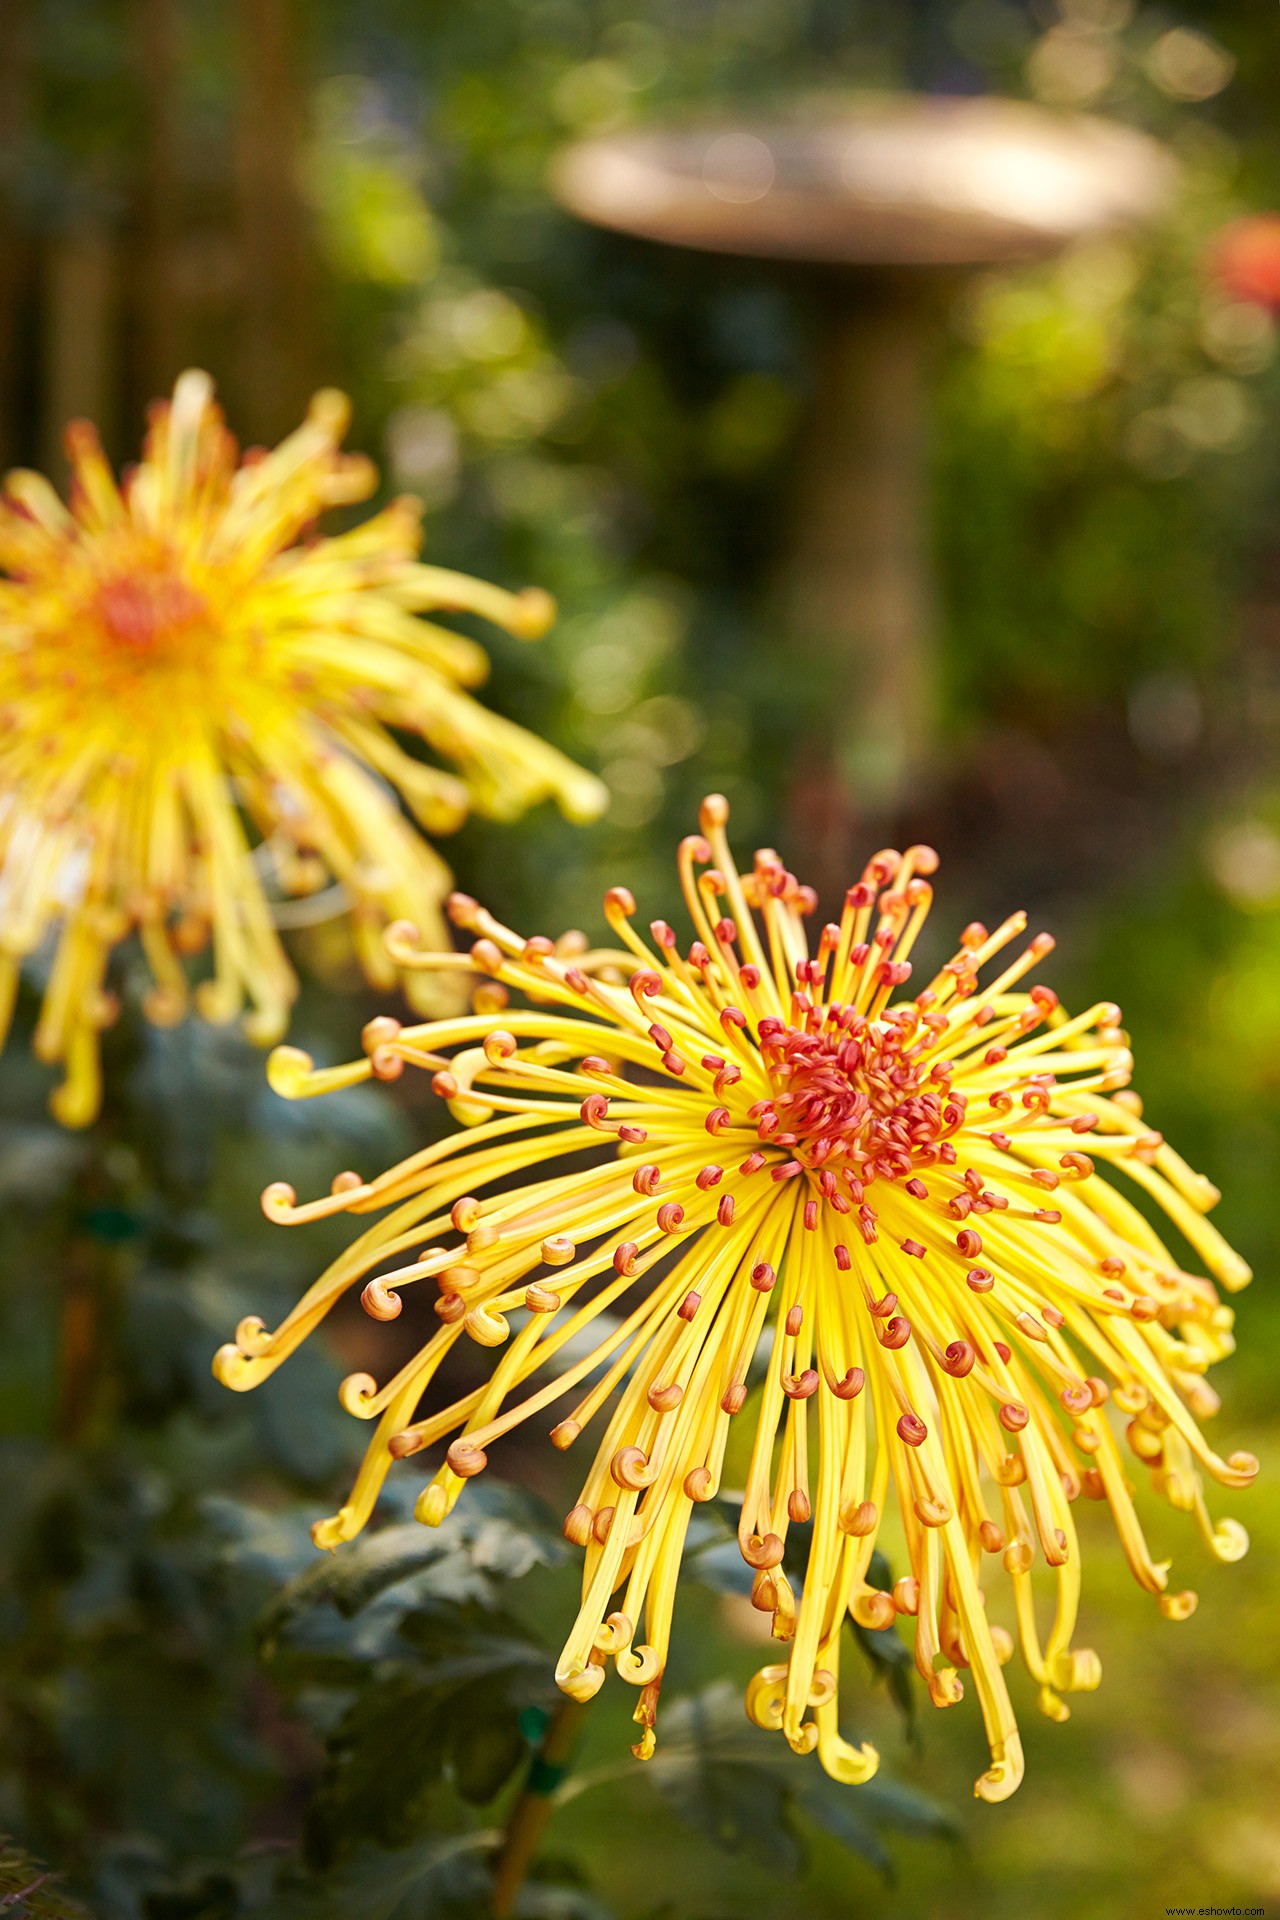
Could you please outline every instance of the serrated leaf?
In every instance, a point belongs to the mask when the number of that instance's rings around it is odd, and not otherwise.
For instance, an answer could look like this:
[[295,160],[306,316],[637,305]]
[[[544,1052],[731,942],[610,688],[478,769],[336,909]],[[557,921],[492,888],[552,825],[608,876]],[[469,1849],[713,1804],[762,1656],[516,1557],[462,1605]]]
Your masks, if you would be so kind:
[[745,1853],[778,1871],[796,1872],[804,1862],[801,1847],[788,1821],[788,1791],[768,1764],[758,1765],[748,1743],[726,1741],[728,1715],[736,1707],[734,1733],[741,1727],[741,1707],[727,1682],[720,1682],[698,1695],[674,1701],[664,1716],[663,1740],[647,1771],[650,1779],[680,1818],[706,1838],[728,1850]]
[[806,1815],[839,1842],[868,1861],[888,1880],[893,1880],[893,1861],[879,1829],[890,1828],[933,1839],[955,1840],[960,1828],[951,1813],[918,1791],[881,1772],[852,1790],[830,1779],[821,1769],[803,1768],[796,1773],[796,1796]]
[[855,1639],[871,1666],[875,1676],[884,1680],[890,1696],[903,1718],[909,1736],[915,1735],[917,1725],[913,1654],[894,1627],[882,1629],[866,1629],[851,1620],[850,1624]]
[[330,1762],[310,1801],[306,1821],[308,1858],[327,1867],[368,1840],[390,1849],[405,1845],[424,1824],[428,1796],[443,1774],[446,1749],[446,1702],[437,1689],[422,1684],[411,1671],[394,1671],[362,1689],[330,1738]]
[[369,1920],[442,1920],[444,1916],[472,1911],[479,1917],[487,1912],[491,1879],[483,1858],[501,1842],[499,1830],[485,1830],[462,1835],[436,1836],[394,1852],[365,1845],[331,1873],[291,1881],[272,1895],[269,1906],[262,1908],[262,1920]]
[[[962,1825],[952,1810],[912,1787],[882,1771],[856,1790],[860,1803],[872,1812],[877,1821],[901,1831],[933,1839],[955,1841],[962,1835]],[[844,1791],[831,1782],[833,1791]]]
[[282,1590],[261,1622],[261,1637],[265,1647],[273,1646],[294,1619],[311,1608],[327,1602],[349,1619],[386,1588],[431,1564],[448,1549],[439,1534],[410,1523],[365,1534],[356,1544],[317,1561]]
[[564,1543],[546,1515],[517,1492],[496,1486],[468,1491],[468,1501],[435,1530],[412,1521],[383,1527],[323,1558],[286,1586],[265,1616],[260,1629],[264,1648],[271,1649],[296,1620],[311,1609],[329,1603],[346,1619],[356,1615],[391,1588],[413,1579],[415,1585],[409,1603],[470,1601],[498,1606],[508,1585],[538,1566],[557,1565],[564,1556]]
[[[888,1876],[893,1864],[879,1828],[894,1827],[935,1838],[954,1838],[958,1828],[950,1814],[923,1795],[881,1774],[856,1788],[835,1783],[807,1757],[795,1756],[771,1735],[744,1722],[739,1694],[727,1681],[717,1681],[701,1693],[672,1701],[663,1712],[658,1749],[644,1773],[675,1810],[709,1839],[762,1860],[775,1871],[796,1871],[803,1863],[803,1815]],[[592,1781],[579,1775],[560,1796],[568,1799],[587,1789]]]
[[[862,1857],[888,1881],[893,1878],[893,1860],[882,1839],[860,1809],[861,1805],[849,1788],[827,1781],[825,1775],[817,1782],[808,1781],[801,1784],[797,1797],[805,1812],[826,1832],[848,1850]],[[823,1791],[824,1785],[835,1790]]]
[[494,1797],[525,1758],[527,1748],[518,1724],[524,1693],[512,1691],[510,1673],[531,1666],[536,1655],[526,1643],[503,1641],[477,1651],[470,1663],[463,1653],[444,1663],[449,1675],[404,1664],[386,1669],[358,1692],[328,1738],[329,1762],[308,1807],[308,1856],[325,1866],[368,1839],[388,1848],[405,1845],[423,1827],[434,1792],[448,1774],[461,1797],[477,1805]]
[[665,1764],[654,1776],[654,1784],[681,1819],[705,1839],[732,1853],[743,1854],[779,1872],[794,1874],[804,1865],[804,1853],[787,1820],[790,1798],[785,1787],[767,1770],[710,1753],[668,1756]]

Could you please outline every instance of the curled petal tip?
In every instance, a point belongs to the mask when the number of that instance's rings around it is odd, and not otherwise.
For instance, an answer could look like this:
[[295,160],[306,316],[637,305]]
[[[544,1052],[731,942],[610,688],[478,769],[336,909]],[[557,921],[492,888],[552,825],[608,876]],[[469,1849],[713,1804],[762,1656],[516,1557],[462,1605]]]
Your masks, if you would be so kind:
[[619,1676],[629,1684],[643,1687],[651,1684],[660,1677],[662,1670],[661,1660],[656,1650],[647,1644],[642,1644],[633,1648],[620,1650],[616,1655],[615,1668]]
[[229,1025],[234,1021],[242,1003],[240,993],[231,983],[220,980],[206,980],[195,989],[194,1000],[197,1012],[211,1025]]
[[618,1611],[609,1615],[595,1633],[592,1644],[597,1651],[607,1655],[613,1655],[626,1650],[630,1646],[633,1635],[633,1624],[626,1615]]
[[918,875],[929,876],[936,872],[940,864],[940,856],[934,848],[926,844],[917,844],[908,848],[904,858],[910,862],[913,872]]
[[1054,1687],[1064,1692],[1083,1692],[1096,1690],[1101,1683],[1102,1673],[1101,1661],[1096,1651],[1089,1647],[1062,1651],[1052,1663],[1051,1677]]
[[[472,931],[477,931],[482,910],[474,897],[456,890],[449,894],[445,903],[445,910],[450,921],[453,925]],[[409,922],[396,922],[397,927],[409,927]],[[415,941],[418,937],[416,928],[411,931]]]
[[1223,1563],[1233,1563],[1243,1558],[1249,1550],[1249,1535],[1244,1526],[1232,1518],[1226,1518],[1219,1522],[1210,1535],[1210,1548],[1216,1558]]
[[265,1217],[274,1224],[287,1224],[296,1207],[297,1197],[295,1189],[285,1181],[270,1183],[263,1191],[260,1204]]
[[493,1347],[503,1344],[509,1336],[510,1325],[503,1315],[487,1311],[484,1307],[476,1306],[465,1315],[464,1325],[469,1336],[482,1346]]
[[1009,1798],[1021,1784],[1025,1768],[1020,1738],[1012,1731],[1005,1738],[999,1750],[993,1753],[993,1765],[975,1782],[974,1795],[994,1805]]
[[377,1393],[377,1383],[374,1377],[366,1372],[357,1372],[346,1377],[339,1386],[338,1394],[339,1402],[345,1411],[358,1418],[370,1418],[372,1413],[369,1403]]
[[49,1101],[50,1111],[60,1124],[70,1130],[79,1131],[90,1125],[98,1111],[100,1097],[96,1079],[80,1080],[69,1078],[51,1094]]
[[259,1373],[251,1358],[243,1353],[235,1343],[226,1343],[217,1350],[212,1361],[212,1371],[215,1378],[222,1385],[233,1391],[247,1391],[258,1383]]
[[329,435],[336,441],[344,436],[351,418],[351,403],[349,398],[341,389],[326,387],[315,392],[309,404],[307,415],[308,421]]
[[363,1308],[371,1317],[381,1321],[389,1321],[398,1317],[403,1309],[403,1298],[388,1287],[378,1278],[367,1283],[360,1296]]
[[1177,1622],[1187,1620],[1198,1608],[1198,1595],[1194,1590],[1186,1589],[1175,1593],[1164,1593],[1159,1596],[1157,1603],[1160,1611],[1164,1618]]
[[164,1029],[173,1027],[179,1024],[186,1012],[187,996],[175,987],[152,987],[143,997],[143,1015],[151,1025]]
[[384,949],[395,964],[404,967],[412,967],[421,964],[423,952],[422,938],[419,928],[406,918],[388,924],[382,935]]
[[271,1336],[263,1321],[256,1314],[243,1317],[237,1325],[235,1336],[235,1344],[240,1353],[249,1357],[257,1357],[267,1352],[271,1343]]
[[591,1665],[578,1672],[557,1672],[555,1677],[557,1685],[561,1691],[580,1703],[588,1702],[599,1691],[604,1679],[604,1668]]
[[786,1695],[787,1665],[770,1663],[759,1670],[747,1685],[744,1703],[748,1720],[767,1731],[776,1731],[781,1727]]
[[286,1099],[300,1098],[305,1091],[305,1083],[315,1068],[312,1057],[299,1048],[282,1045],[274,1049],[268,1059],[266,1073],[268,1084],[274,1092]]
[[588,825],[601,817],[609,806],[611,794],[605,783],[594,775],[575,769],[573,778],[566,778],[559,791],[559,804],[564,816],[576,825]]
[[540,639],[556,621],[558,608],[552,595],[543,589],[531,585],[513,596],[510,624],[510,631],[517,637],[528,640]]
[[471,1444],[465,1437],[461,1437],[449,1447],[446,1458],[450,1471],[462,1479],[470,1479],[483,1472],[488,1463],[488,1457],[483,1448]]
[[352,1538],[359,1525],[353,1523],[354,1518],[349,1508],[344,1508],[337,1515],[315,1522],[310,1530],[313,1543],[318,1549],[332,1551]]
[[241,1023],[242,1031],[253,1045],[265,1048],[276,1046],[288,1028],[289,1012],[287,1005],[258,1008],[244,1017]]
[[839,1736],[824,1738],[820,1728],[818,1746],[819,1761],[826,1773],[840,1784],[855,1785],[864,1784],[877,1773],[881,1757],[877,1749],[865,1742],[856,1747]]
[[1158,1603],[1159,1609],[1164,1618],[1176,1622],[1184,1621],[1192,1616],[1198,1605],[1198,1595],[1193,1591],[1188,1589],[1174,1594],[1166,1593],[1159,1596]]
[[929,1677],[928,1689],[932,1703],[939,1708],[943,1708],[958,1704],[964,1696],[964,1687],[955,1668],[945,1667]]
[[365,1024],[361,1031],[361,1040],[366,1052],[371,1056],[380,1049],[388,1047],[398,1039],[402,1029],[402,1022],[390,1016],[377,1016]]

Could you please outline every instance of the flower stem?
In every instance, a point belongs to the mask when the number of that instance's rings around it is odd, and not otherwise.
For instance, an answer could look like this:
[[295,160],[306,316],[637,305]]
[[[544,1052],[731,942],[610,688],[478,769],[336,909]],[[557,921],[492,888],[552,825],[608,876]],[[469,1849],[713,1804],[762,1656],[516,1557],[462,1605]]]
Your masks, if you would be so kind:
[[512,1811],[495,1866],[493,1909],[496,1920],[506,1920],[514,1911],[515,1902],[535,1855],[544,1829],[550,1817],[555,1791],[563,1778],[579,1738],[583,1706],[566,1697],[551,1716],[541,1742],[530,1763],[525,1785]]
[[72,1235],[62,1260],[62,1293],[58,1339],[58,1379],[55,1421],[58,1438],[71,1444],[80,1441],[104,1408],[104,1345],[107,1339],[108,1297],[111,1291],[110,1250],[83,1230]]

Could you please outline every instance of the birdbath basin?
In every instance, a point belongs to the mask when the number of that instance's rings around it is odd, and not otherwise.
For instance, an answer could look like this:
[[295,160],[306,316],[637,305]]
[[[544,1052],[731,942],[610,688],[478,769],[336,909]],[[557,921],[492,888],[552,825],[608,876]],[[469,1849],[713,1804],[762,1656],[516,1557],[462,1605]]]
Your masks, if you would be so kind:
[[912,780],[930,766],[933,619],[927,479],[926,350],[943,308],[938,298],[964,271],[1051,255],[1078,238],[1147,221],[1169,203],[1177,169],[1168,151],[1141,133],[1088,116],[1060,116],[1013,100],[881,96],[851,102],[818,121],[652,128],[584,141],[564,150],[553,167],[552,188],[569,211],[597,225],[662,243],[804,267],[819,283],[824,319],[813,413],[798,470],[793,522],[779,577],[780,626],[797,671],[824,673],[832,691],[826,781],[847,828],[896,813]]

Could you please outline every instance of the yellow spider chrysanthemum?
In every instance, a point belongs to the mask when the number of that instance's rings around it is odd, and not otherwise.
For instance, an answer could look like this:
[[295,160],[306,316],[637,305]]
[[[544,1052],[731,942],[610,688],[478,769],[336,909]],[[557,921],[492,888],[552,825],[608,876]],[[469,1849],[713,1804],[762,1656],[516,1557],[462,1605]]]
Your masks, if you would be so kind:
[[[1017,986],[1054,943],[1041,934],[982,985],[983,970],[1025,929],[1025,916],[964,930],[958,952],[914,999],[899,998],[930,902],[931,850],[878,853],[810,954],[804,923],[817,903],[769,850],[740,879],[725,836],[727,804],[713,796],[678,862],[696,938],[686,957],[667,923],[638,938],[631,895],[615,888],[604,902],[620,951],[585,951],[582,937],[520,939],[464,896],[450,902],[454,921],[477,936],[468,956],[417,952],[411,927],[388,936],[401,965],[482,974],[473,1014],[414,1028],[374,1019],[360,1063],[318,1071],[295,1049],[279,1049],[268,1068],[276,1091],[295,1098],[424,1065],[463,1128],[369,1183],[343,1172],[329,1197],[300,1207],[288,1186],[268,1187],[263,1208],[279,1222],[392,1209],[331,1266],[274,1334],[250,1318],[214,1363],[224,1384],[244,1390],[271,1374],[354,1282],[373,1318],[397,1317],[410,1282],[435,1280],[435,1332],[387,1385],[357,1373],[341,1389],[345,1408],[378,1424],[349,1503],[314,1536],[331,1548],[364,1526],[391,1461],[455,1436],[416,1512],[437,1525],[499,1437],[568,1398],[551,1438],[563,1449],[611,1408],[565,1536],[586,1551],[581,1605],[556,1676],[577,1699],[596,1693],[608,1658],[639,1691],[640,1758],[650,1753],[682,1550],[693,1507],[717,1494],[733,1420],[754,1423],[738,1539],[782,1652],[748,1688],[747,1712],[846,1782],[867,1779],[877,1756],[840,1738],[837,1699],[842,1622],[913,1621],[916,1664],[936,1705],[954,1704],[971,1672],[993,1756],[975,1791],[997,1801],[1016,1789],[1024,1764],[1002,1670],[1013,1642],[983,1603],[1001,1568],[1011,1577],[1022,1656],[1050,1718],[1067,1717],[1061,1694],[1098,1684],[1097,1656],[1072,1646],[1081,1576],[1076,1497],[1108,1502],[1132,1571],[1173,1620],[1195,1606],[1147,1551],[1128,1473],[1143,1464],[1167,1503],[1193,1516],[1210,1551],[1228,1561],[1246,1550],[1242,1528],[1208,1518],[1200,1472],[1239,1488],[1258,1470],[1251,1455],[1216,1456],[1197,1423],[1217,1408],[1205,1368],[1230,1348],[1230,1317],[1210,1280],[1188,1272],[1110,1175],[1120,1174],[1158,1205],[1217,1281],[1236,1289],[1250,1274],[1203,1216],[1219,1196],[1141,1119],[1118,1009],[1106,1003],[1067,1019],[1050,989]],[[449,1351],[465,1338],[503,1350],[488,1383],[419,1418],[419,1405]],[[869,1584],[870,1557],[893,1498],[910,1566],[887,1592]],[[789,1526],[813,1525],[799,1603],[782,1567]],[[1043,1638],[1034,1595],[1037,1562],[1050,1570],[1057,1606]]]
[[[39,1057],[67,1068],[54,1109],[67,1124],[85,1124],[99,1106],[98,1032],[114,1012],[104,978],[111,949],[136,927],[153,976],[147,1014],[163,1025],[183,1015],[189,991],[181,956],[213,942],[214,974],[195,995],[204,1016],[225,1022],[249,1002],[248,1030],[264,1044],[282,1036],[296,985],[260,878],[265,863],[282,893],[310,893],[332,876],[346,892],[362,957],[375,984],[395,983],[379,936],[390,918],[411,914],[428,939],[445,936],[438,908],[451,882],[446,867],[400,810],[396,791],[429,832],[456,828],[469,803],[507,817],[549,795],[574,819],[593,817],[605,798],[600,784],[542,741],[482,708],[462,690],[484,680],[487,657],[473,641],[416,616],[441,609],[473,611],[526,638],[545,631],[555,607],[538,589],[514,595],[459,574],[418,564],[419,504],[404,498],[342,536],[318,540],[309,531],[322,510],[367,498],[378,476],[368,460],[338,452],[350,409],[340,393],[318,393],[304,425],[271,453],[238,459],[204,373],[187,372],[153,415],[142,461],[117,488],[92,426],[77,422],[67,432],[75,483],[69,512],[40,474],[11,473],[0,515],[0,769],[0,1039],[9,1022],[21,961],[61,927],[35,1041]],[[405,754],[393,732],[411,733],[460,769],[461,779]],[[254,860],[246,820],[263,842]]]

